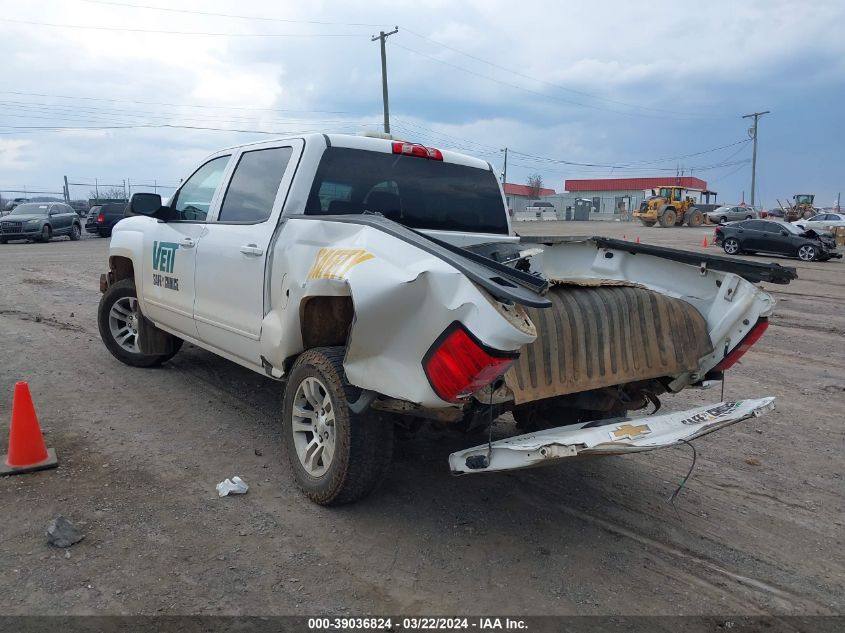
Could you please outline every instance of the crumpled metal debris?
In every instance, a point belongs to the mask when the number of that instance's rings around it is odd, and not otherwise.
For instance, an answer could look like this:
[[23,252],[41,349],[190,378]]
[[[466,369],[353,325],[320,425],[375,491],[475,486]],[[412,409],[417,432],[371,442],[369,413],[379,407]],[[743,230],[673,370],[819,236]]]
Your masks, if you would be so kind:
[[217,484],[216,489],[220,498],[232,494],[244,494],[248,491],[249,487],[245,481],[238,476],[235,476],[230,479],[228,478]]

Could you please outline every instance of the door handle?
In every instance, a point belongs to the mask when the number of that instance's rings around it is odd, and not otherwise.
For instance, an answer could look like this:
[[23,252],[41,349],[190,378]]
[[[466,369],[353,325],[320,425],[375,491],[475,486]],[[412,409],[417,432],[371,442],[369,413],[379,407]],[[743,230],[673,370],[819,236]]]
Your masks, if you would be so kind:
[[240,252],[246,255],[251,256],[259,256],[263,255],[264,251],[255,244],[248,244],[240,247]]
[[179,243],[182,248],[192,248],[195,246],[195,242],[190,238],[185,238]]

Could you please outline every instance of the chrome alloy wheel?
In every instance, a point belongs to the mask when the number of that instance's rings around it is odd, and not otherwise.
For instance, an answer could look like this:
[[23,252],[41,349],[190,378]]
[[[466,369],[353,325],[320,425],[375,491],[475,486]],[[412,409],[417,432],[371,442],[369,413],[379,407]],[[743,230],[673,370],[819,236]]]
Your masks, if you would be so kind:
[[138,303],[136,297],[124,297],[119,299],[112,305],[108,319],[110,332],[116,343],[124,350],[131,353],[139,353],[138,342],[138,329],[141,316],[138,307]]
[[814,247],[810,245],[804,245],[799,248],[798,253],[798,257],[803,261],[813,261],[816,256],[816,251]]
[[740,250],[739,246],[739,242],[733,238],[728,238],[724,243],[724,249],[726,253],[731,254],[737,254]]
[[335,412],[331,397],[325,385],[316,377],[307,377],[300,384],[295,394],[292,412],[292,429],[294,445],[300,462],[307,473],[313,477],[318,478],[325,474],[331,465],[335,452]]

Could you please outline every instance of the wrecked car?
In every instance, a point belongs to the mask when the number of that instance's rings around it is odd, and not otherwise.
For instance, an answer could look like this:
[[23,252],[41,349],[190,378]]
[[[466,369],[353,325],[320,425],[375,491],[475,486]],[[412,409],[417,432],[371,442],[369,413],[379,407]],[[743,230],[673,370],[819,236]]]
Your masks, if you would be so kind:
[[704,409],[630,422],[628,412],[659,405],[659,396],[720,378],[764,332],[775,301],[754,282],[788,283],[796,275],[793,269],[595,237],[524,240],[513,234],[502,190],[490,163],[461,154],[387,138],[312,134],[227,148],[212,155],[190,174],[165,206],[157,194],[136,193],[129,204],[132,215],[114,227],[98,313],[99,330],[105,346],[120,361],[136,367],[156,366],[175,355],[185,340],[284,384],[281,428],[297,484],[310,499],[325,506],[350,502],[369,494],[390,465],[395,428],[412,431],[430,422],[467,432],[487,429],[498,415],[511,410],[523,434],[507,447],[495,442],[450,457],[452,473],[477,473],[539,465],[585,453],[608,454],[670,446],[766,411],[772,400],[719,403]]
[[722,225],[715,229],[713,242],[730,255],[764,253],[796,257],[804,261],[826,261],[833,258],[842,258],[842,254],[837,252],[836,241],[830,233],[812,229],[806,230],[791,223],[763,220],[748,220]]

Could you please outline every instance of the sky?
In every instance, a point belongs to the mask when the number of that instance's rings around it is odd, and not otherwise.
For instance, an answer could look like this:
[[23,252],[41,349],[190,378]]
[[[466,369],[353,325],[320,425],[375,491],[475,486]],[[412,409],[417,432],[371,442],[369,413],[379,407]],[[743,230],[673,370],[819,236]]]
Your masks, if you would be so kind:
[[72,198],[87,198],[93,184],[120,185],[127,179],[133,191],[158,189],[166,194],[209,153],[230,145],[306,131],[358,133],[383,127],[379,45],[370,38],[380,31],[400,30],[387,39],[391,126],[394,136],[443,149],[453,149],[489,160],[499,172],[508,147],[507,181],[521,184],[538,172],[547,187],[563,192],[565,179],[691,174],[706,180],[724,202],[750,201],[752,146],[745,114],[769,110],[759,123],[756,203],[771,207],[797,193],[815,193],[817,206],[831,206],[845,185],[845,35],[845,3],[840,0],[716,0],[696,4],[673,0],[564,2],[477,0],[308,1],[54,0],[27,2],[0,0],[0,196],[13,197],[12,189],[59,192],[67,175]]

